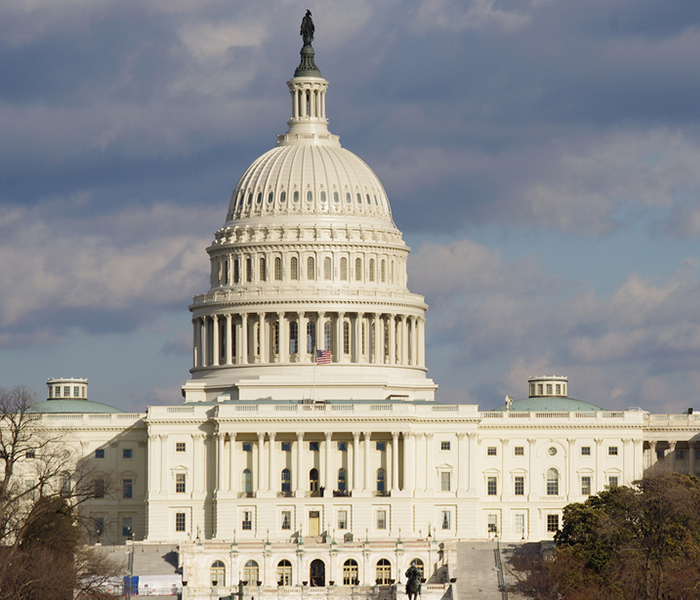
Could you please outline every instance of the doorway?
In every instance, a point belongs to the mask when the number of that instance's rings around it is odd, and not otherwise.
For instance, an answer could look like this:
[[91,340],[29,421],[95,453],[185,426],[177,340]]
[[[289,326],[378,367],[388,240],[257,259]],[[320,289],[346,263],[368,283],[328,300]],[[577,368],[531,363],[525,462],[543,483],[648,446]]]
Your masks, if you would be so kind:
[[311,563],[310,568],[310,587],[325,587],[325,565],[323,561],[318,558]]
[[309,511],[309,536],[316,536],[320,535],[320,511]]

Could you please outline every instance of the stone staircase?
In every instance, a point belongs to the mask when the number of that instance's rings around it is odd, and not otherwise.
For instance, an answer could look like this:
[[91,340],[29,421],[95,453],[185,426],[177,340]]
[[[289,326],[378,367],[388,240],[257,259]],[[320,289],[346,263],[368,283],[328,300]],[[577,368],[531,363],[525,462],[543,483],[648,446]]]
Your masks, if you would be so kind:
[[[455,575],[457,579],[457,600],[506,600],[519,600],[521,597],[509,590],[507,594],[503,593],[497,559],[497,546],[495,542],[474,541],[458,542],[457,549],[457,563]],[[508,576],[506,565],[504,563],[504,576],[509,586],[513,584],[512,577]],[[502,556],[511,548],[501,545]]]

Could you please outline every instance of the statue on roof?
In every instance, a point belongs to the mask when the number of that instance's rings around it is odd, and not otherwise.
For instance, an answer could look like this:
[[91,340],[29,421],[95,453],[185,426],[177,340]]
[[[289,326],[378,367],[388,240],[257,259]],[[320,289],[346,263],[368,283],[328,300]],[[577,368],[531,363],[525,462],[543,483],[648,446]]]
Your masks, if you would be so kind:
[[302,36],[304,45],[311,45],[313,41],[314,37],[315,27],[313,22],[311,10],[307,9],[305,15],[302,20],[300,31],[300,35]]

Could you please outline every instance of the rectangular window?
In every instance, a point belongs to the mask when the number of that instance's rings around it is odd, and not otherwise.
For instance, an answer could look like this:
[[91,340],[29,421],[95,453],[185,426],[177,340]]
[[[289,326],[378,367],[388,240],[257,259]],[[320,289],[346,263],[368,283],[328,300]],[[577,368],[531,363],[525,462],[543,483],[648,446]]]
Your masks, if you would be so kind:
[[386,510],[381,509],[376,511],[376,528],[379,530],[386,530]]
[[441,491],[446,492],[451,491],[451,472],[441,472]]
[[497,456],[497,448],[495,447],[488,447],[487,450],[487,456]]
[[449,530],[451,527],[451,512],[448,510],[441,510],[441,530]]
[[242,530],[247,531],[252,531],[252,511],[243,511],[242,516]]
[[25,458],[30,459],[34,459],[35,457],[35,451],[33,450],[27,450],[25,454]]
[[384,451],[386,450],[386,446],[385,442],[381,441],[377,441],[376,444],[376,450],[379,451]]
[[338,451],[342,452],[346,452],[347,450],[347,442],[338,442]]
[[133,457],[133,449],[129,448],[125,448],[124,450],[123,448],[123,459],[132,459]]
[[252,452],[252,446],[250,442],[243,442],[242,445],[242,451],[245,452]]
[[556,395],[561,395],[561,384],[556,384],[555,389],[556,387]]
[[[657,450],[656,453],[657,460],[661,460],[663,459],[665,455],[665,451],[663,450]],[[698,458],[700,458],[699,456]]]
[[538,384],[538,395],[543,395],[544,393],[544,384]]
[[284,452],[290,452],[291,450],[291,442],[282,442],[281,445],[281,450]]
[[182,512],[175,513],[175,532],[186,532],[186,513]]
[[74,397],[79,397],[79,389],[81,389],[77,386],[75,386],[73,392]]
[[514,455],[517,456],[524,456],[524,447],[522,446],[517,446],[515,447],[514,448]]
[[132,531],[133,533],[132,524],[132,517],[122,517],[122,536],[128,538],[132,537]]
[[64,386],[64,397],[70,397],[70,386]]
[[610,476],[608,482],[609,487],[617,487],[618,485],[618,477],[616,476]]
[[94,519],[95,527],[95,532],[96,536],[101,537],[104,535],[104,518],[100,517],[98,517]]
[[487,494],[493,496],[497,495],[497,477],[490,476],[492,477],[487,477]]
[[129,499],[133,497],[133,479],[122,479],[122,494],[124,499]]
[[318,452],[319,450],[319,443],[317,442],[309,442],[309,450],[313,452]]
[[184,442],[178,442],[175,444],[175,448],[176,452],[186,452],[186,443]]
[[616,446],[611,446],[608,448],[608,452],[609,456],[617,456],[618,454],[618,447]]
[[337,526],[339,530],[346,530],[348,527],[347,510],[339,510],[338,513],[338,524]]
[[548,395],[551,395],[553,391],[552,384],[546,384],[546,390]]
[[175,490],[176,493],[186,493],[186,473],[176,473]]
[[283,530],[291,530],[291,511],[285,510],[286,511],[282,511],[281,515],[282,519],[281,528]]
[[514,494],[517,495],[524,495],[524,476],[516,476],[514,480]]
[[551,533],[559,531],[559,515],[555,514],[547,515],[547,531]]
[[584,495],[590,495],[591,493],[591,477],[589,476],[582,476],[581,479],[581,494]]
[[582,446],[581,449],[581,456],[590,456],[591,454],[591,447],[589,446]]
[[94,455],[95,459],[104,459],[105,457],[105,450],[100,448],[101,449],[96,449]]
[[695,457],[696,459],[700,459],[700,450],[695,450]]
[[451,445],[450,441],[441,441],[441,444],[440,449],[443,451],[448,451],[451,449]]
[[498,533],[498,514],[487,514],[487,530],[489,534],[494,534]]
[[676,459],[684,459],[684,450],[676,450]]
[[514,527],[515,533],[524,536],[525,530],[525,514],[514,514]]
[[105,486],[104,479],[97,479],[94,483],[94,498],[101,499],[99,498],[104,498]]

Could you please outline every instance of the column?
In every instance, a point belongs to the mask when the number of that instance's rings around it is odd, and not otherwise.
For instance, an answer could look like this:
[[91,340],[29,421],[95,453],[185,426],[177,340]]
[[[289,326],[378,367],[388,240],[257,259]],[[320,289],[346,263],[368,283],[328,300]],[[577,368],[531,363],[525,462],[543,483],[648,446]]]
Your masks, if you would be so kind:
[[466,441],[465,442],[466,432],[456,432],[457,442],[457,494],[460,495],[466,491],[468,487],[467,477],[468,457]]
[[240,338],[241,348],[241,364],[248,364],[249,353],[248,334],[248,313],[241,313],[241,334]]
[[424,325],[425,319],[420,317],[419,317],[417,321],[417,333],[416,337],[417,345],[417,362],[418,366],[423,367],[425,366],[425,329]]
[[220,358],[220,342],[219,338],[220,336],[218,320],[218,315],[213,315],[212,318],[212,362],[213,366],[219,366]]
[[632,450],[633,454],[633,475],[632,480],[636,480],[642,478],[644,469],[643,446],[643,439],[639,438],[632,439],[633,446]]
[[426,492],[434,492],[434,478],[432,475],[434,474],[433,455],[433,432],[425,432],[426,446],[426,486],[425,488]]
[[392,432],[392,482],[391,489],[393,494],[399,491],[399,432]]
[[[325,312],[318,312],[316,323],[316,350],[325,350],[324,337],[324,332],[325,322],[324,318]],[[314,359],[315,362],[315,356]]]
[[158,491],[158,470],[155,466],[159,464],[158,449],[158,435],[151,433],[148,436],[148,482],[149,480],[148,489],[148,496],[151,497]]
[[232,316],[230,313],[226,315],[226,339],[225,343],[226,355],[226,365],[231,365],[233,361],[233,354],[235,351],[232,347]]
[[410,361],[409,362],[408,355],[408,324],[406,315],[401,315],[400,327],[401,331],[401,352],[400,363],[404,365],[408,365]]
[[620,483],[622,486],[634,480],[633,466],[633,460],[631,464],[630,459],[633,459],[630,449],[631,439],[627,438],[622,439],[622,477]]
[[303,433],[299,432],[298,431],[297,436],[296,450],[297,454],[297,466],[295,475],[296,477],[296,497],[304,497],[303,483],[305,479],[303,475]]
[[[192,434],[193,462],[194,465],[201,465],[205,464],[205,442],[206,436],[201,433]],[[204,473],[205,469],[201,468],[193,469],[193,491],[197,493],[204,493]]]
[[362,337],[360,328],[361,324],[361,314],[357,313],[355,316],[353,325],[354,333],[354,344],[351,349],[352,353],[352,363],[360,363],[362,355]]
[[394,315],[389,315],[388,321],[389,327],[389,364],[394,365],[396,364],[396,320]]
[[352,491],[359,491],[360,487],[360,476],[359,449],[359,445],[360,432],[353,432],[353,459],[352,482]]
[[204,367],[208,366],[210,362],[210,358],[208,355],[208,320],[207,316],[202,318],[201,339],[201,348],[202,366]]
[[259,342],[260,346],[259,353],[259,362],[263,364],[267,363],[269,354],[268,349],[267,339],[266,322],[266,317],[264,312],[260,312],[262,313],[258,313],[259,327]]
[[404,446],[403,469],[404,490],[407,490],[410,496],[414,496],[415,488],[416,448],[415,435],[413,432],[409,431],[404,433]]
[[417,340],[417,336],[416,317],[412,317],[410,321],[411,333],[410,355],[411,365],[416,366],[417,364],[417,347],[418,349]]
[[276,457],[275,438],[276,436],[275,432],[268,432],[268,456],[269,460],[268,483],[268,492],[276,492],[276,482],[277,478],[275,461]]
[[672,472],[676,470],[675,459],[675,452],[677,441],[668,441],[669,449],[669,468]]
[[289,351],[288,332],[288,324],[284,318],[285,312],[277,312],[279,332],[279,362],[284,363],[289,362],[288,349]]
[[344,312],[337,312],[336,329],[336,362],[340,363],[344,362],[344,337],[343,332]]
[[513,491],[510,486],[506,487],[506,474],[508,473],[507,466],[507,451],[509,440],[508,438],[500,438],[501,446],[501,461],[500,486],[499,496],[503,499],[507,496],[509,497]]
[[372,489],[371,473],[370,460],[370,456],[371,446],[370,442],[371,432],[364,432],[364,491],[371,491]]
[[468,490],[474,494],[476,491],[476,480],[477,470],[476,463],[477,455],[475,445],[476,447],[476,439],[477,435],[476,432],[467,433],[469,442],[468,447],[469,462],[468,483]]
[[534,499],[533,497],[534,493],[533,486],[534,470],[535,448],[537,440],[533,438],[528,438],[528,467],[527,480],[528,500]]
[[214,433],[214,438],[216,441],[217,452],[216,453],[216,467],[217,471],[216,490],[217,494],[225,489],[224,455],[224,434],[220,432]]
[[652,468],[656,462],[656,441],[649,441],[649,456],[647,464],[647,468]]
[[688,471],[690,475],[695,475],[695,458],[696,460],[695,451],[695,441],[688,441],[689,463],[689,467]]
[[229,434],[229,491],[236,493],[238,486],[238,477],[236,460],[237,456],[236,449],[236,433],[233,432]]
[[574,438],[567,438],[568,447],[567,462],[568,477],[567,478],[568,483],[566,491],[566,495],[567,501],[572,501],[575,497],[579,495],[578,485],[574,464],[575,447],[576,439]]
[[603,474],[603,460],[602,449],[603,439],[595,439],[594,441],[596,445],[596,463],[595,484],[596,486],[593,492],[595,494],[599,492],[603,489],[604,485]]
[[199,318],[192,318],[193,332],[193,367],[197,367],[201,366],[200,357],[201,357],[200,344],[200,340],[201,328],[199,325],[200,321]]
[[160,458],[160,474],[159,487],[158,485],[159,492],[163,492],[168,475],[168,461],[167,446],[168,434],[160,434],[160,448],[159,452]]
[[333,483],[334,479],[331,472],[332,468],[331,464],[332,450],[332,432],[325,432],[325,443],[324,447],[325,455],[325,464],[323,476],[321,480],[323,485],[326,489],[329,496],[332,496],[332,490],[335,489]]
[[426,470],[421,468],[421,459],[425,459],[424,445],[423,441],[424,435],[422,432],[414,432],[415,444],[415,460],[413,468],[416,475],[415,488],[417,491],[424,492],[426,484],[425,477]]
[[379,313],[375,313],[373,321],[374,323],[374,355],[372,358],[372,364],[383,364],[383,348],[381,344],[382,322]]
[[299,324],[298,331],[298,338],[299,362],[308,362],[307,355],[307,320],[304,312],[298,312],[298,320]]
[[257,473],[255,491],[259,492],[263,490],[265,478],[263,478],[264,462],[264,441],[265,433],[257,432]]

